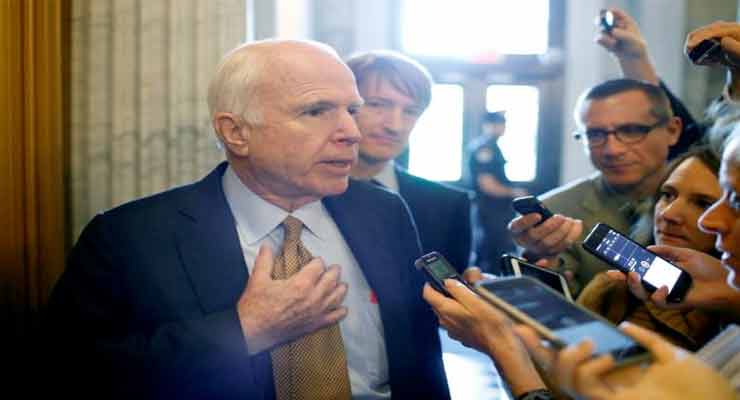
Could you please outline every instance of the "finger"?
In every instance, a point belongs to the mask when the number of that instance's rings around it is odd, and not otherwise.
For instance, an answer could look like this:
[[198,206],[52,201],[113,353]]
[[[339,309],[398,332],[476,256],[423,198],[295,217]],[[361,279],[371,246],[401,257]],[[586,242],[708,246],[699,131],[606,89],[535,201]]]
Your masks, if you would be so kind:
[[687,35],[686,46],[689,50],[699,44],[703,40],[713,38],[721,38],[728,36],[736,35],[738,31],[738,27],[737,23],[724,21],[716,21],[712,23],[695,30],[691,32]]
[[557,229],[552,231],[541,239],[541,244],[548,249],[560,249],[568,247],[570,243],[566,242],[573,222],[571,221],[565,220]]
[[723,37],[721,40],[721,45],[724,52],[726,56],[730,57],[730,60],[729,60],[733,67],[737,67],[740,62],[740,42],[734,38],[730,37]]
[[555,375],[563,388],[567,390],[572,390],[577,388],[576,383],[576,371],[583,363],[591,358],[594,347],[592,340],[586,340],[576,345],[569,346],[557,354],[556,361]]
[[627,276],[627,283],[629,287],[631,292],[639,299],[645,301],[649,300],[649,295],[645,289],[641,282],[641,278],[637,272],[631,271]]
[[341,268],[337,265],[330,265],[324,272],[319,275],[314,287],[312,291],[316,292],[322,295],[325,293],[328,293],[334,290],[339,283],[340,279]]
[[440,319],[445,318],[449,315],[457,315],[465,312],[465,307],[455,300],[445,296],[432,287],[427,282],[423,290],[423,297],[432,307],[435,313]]
[[441,306],[446,299],[443,294],[442,294],[435,289],[431,287],[430,283],[425,283],[422,294],[423,299],[428,303],[435,309]]
[[513,327],[513,330],[525,346],[533,360],[547,372],[548,372],[555,359],[555,352],[553,349],[545,347],[540,336],[531,328],[521,324]]
[[658,362],[665,362],[673,360],[677,357],[679,349],[674,346],[665,340],[656,333],[627,322],[623,322],[620,326],[621,329],[649,351]]
[[454,299],[464,307],[468,309],[473,309],[480,308],[480,304],[487,305],[487,303],[483,302],[477,295],[459,281],[454,279],[446,279],[444,283],[447,290]]
[[272,278],[272,274],[274,263],[274,256],[271,247],[267,244],[262,244],[259,248],[255,261],[254,267],[250,275],[249,283],[257,283],[273,279]]
[[474,283],[485,278],[483,276],[481,269],[475,266],[471,266],[465,270],[463,274],[463,278],[468,282],[470,283]]
[[603,378],[603,375],[615,367],[614,358],[610,355],[605,355],[593,359],[582,364],[575,372],[575,377],[576,389],[579,394],[585,395],[590,398],[606,398],[613,395],[613,391]]
[[551,268],[551,264],[549,259],[545,258],[541,258],[535,262],[535,265],[538,266],[545,268]]
[[570,243],[575,243],[581,235],[583,231],[583,221],[579,219],[575,219],[572,224],[566,240]]
[[678,262],[688,257],[691,253],[686,251],[687,249],[672,246],[664,245],[651,245],[646,248],[651,251],[664,258],[670,261],[674,261]]
[[342,282],[338,284],[334,290],[324,297],[324,300],[322,305],[324,310],[333,310],[340,307],[345,298],[348,291],[348,285]]
[[332,277],[336,276],[338,279],[339,269],[337,265],[332,266],[336,268],[326,268],[323,259],[320,257],[316,257],[311,260],[290,278],[297,281],[302,281],[311,287],[317,285],[328,270],[334,270],[330,276]]
[[536,261],[535,265],[545,268],[554,270],[555,269],[559,266],[559,257],[553,257],[551,258],[542,258]]
[[602,32],[596,37],[596,43],[607,49],[608,51],[612,51],[616,48],[617,42],[617,40],[613,37],[612,36]]
[[520,234],[525,231],[536,225],[541,219],[541,215],[538,213],[530,213],[525,215],[517,217],[510,221],[508,225],[508,229],[514,234]]
[[310,332],[320,329],[339,322],[344,319],[348,315],[348,311],[347,307],[342,306],[328,312],[324,314],[311,324],[311,328]]
[[554,243],[560,240],[559,237],[565,237],[565,233],[567,228],[567,224],[569,219],[560,215],[556,214],[538,226],[530,229],[523,236],[523,240],[526,240],[528,246],[533,247],[536,252],[544,252],[548,254],[554,253],[553,249],[546,242]]
[[653,293],[650,297],[650,300],[660,308],[670,308],[667,301],[667,297],[669,292],[668,287],[664,285]]
[[[320,310],[325,310],[332,301],[337,301],[335,292],[340,283],[339,278],[339,265],[332,265],[322,273],[318,277],[315,282],[311,281],[313,275],[304,276],[294,275],[296,281],[300,280],[300,286],[291,288],[291,290],[301,291],[306,297],[307,303],[321,307]],[[339,303],[343,297],[339,299]]]
[[627,279],[627,275],[622,272],[618,270],[608,270],[607,272],[606,270],[606,275],[610,280],[618,282],[625,282],[626,284]]

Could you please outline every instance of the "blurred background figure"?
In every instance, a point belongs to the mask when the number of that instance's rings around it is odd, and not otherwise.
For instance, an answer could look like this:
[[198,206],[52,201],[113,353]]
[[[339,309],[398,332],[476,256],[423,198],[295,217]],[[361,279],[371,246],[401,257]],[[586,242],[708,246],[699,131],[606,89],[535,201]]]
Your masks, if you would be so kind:
[[481,124],[482,133],[470,144],[470,154],[469,165],[472,183],[477,195],[477,206],[475,222],[475,234],[476,252],[478,256],[477,262],[481,269],[487,272],[499,274],[500,270],[499,259],[502,253],[513,252],[515,247],[507,229],[507,224],[513,217],[514,212],[511,206],[512,198],[527,195],[526,190],[513,187],[505,172],[506,159],[498,145],[498,140],[506,133],[506,120],[505,111],[497,111],[484,114]]

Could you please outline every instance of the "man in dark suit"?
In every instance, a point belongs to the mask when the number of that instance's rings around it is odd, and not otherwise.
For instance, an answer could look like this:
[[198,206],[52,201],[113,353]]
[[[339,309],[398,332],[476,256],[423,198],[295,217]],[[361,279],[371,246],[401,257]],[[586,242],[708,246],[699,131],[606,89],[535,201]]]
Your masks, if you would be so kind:
[[352,176],[361,179],[372,180],[388,189],[398,192],[408,204],[419,232],[423,252],[439,251],[459,270],[465,269],[470,261],[472,233],[470,215],[470,193],[412,175],[395,164],[393,160],[403,152],[408,144],[409,136],[418,119],[430,103],[432,80],[427,70],[415,61],[398,53],[389,51],[373,51],[349,57],[347,64],[355,75],[360,93],[365,102],[355,116],[358,127],[363,136],[360,145],[360,157],[352,172]]
[[266,41],[241,46],[226,56],[210,85],[208,99],[214,129],[228,159],[201,181],[129,203],[96,216],[82,233],[49,303],[47,327],[52,376],[63,376],[55,391],[109,398],[257,399],[448,398],[435,319],[420,297],[423,279],[412,267],[420,252],[418,237],[406,206],[397,195],[362,182],[349,182],[349,170],[356,159],[360,135],[351,114],[362,104],[351,72],[331,48],[312,42]]

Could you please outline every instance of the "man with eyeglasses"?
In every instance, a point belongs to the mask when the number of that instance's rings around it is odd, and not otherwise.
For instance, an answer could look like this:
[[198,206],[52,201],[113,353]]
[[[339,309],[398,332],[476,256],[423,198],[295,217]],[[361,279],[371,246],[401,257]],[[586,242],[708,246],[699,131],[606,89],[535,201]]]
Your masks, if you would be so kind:
[[546,206],[557,214],[538,226],[539,214],[528,214],[514,219],[509,226],[515,241],[525,249],[525,253],[530,260],[536,260],[538,264],[565,272],[576,292],[593,278],[595,274],[610,267],[586,252],[578,245],[598,222],[604,222],[622,232],[629,233],[633,223],[643,210],[649,207],[646,201],[653,195],[663,176],[670,148],[677,143],[682,129],[682,120],[674,115],[665,92],[658,86],[631,79],[616,79],[599,84],[586,91],[577,102],[575,117],[578,127],[574,137],[582,142],[591,161],[598,172],[540,196]]

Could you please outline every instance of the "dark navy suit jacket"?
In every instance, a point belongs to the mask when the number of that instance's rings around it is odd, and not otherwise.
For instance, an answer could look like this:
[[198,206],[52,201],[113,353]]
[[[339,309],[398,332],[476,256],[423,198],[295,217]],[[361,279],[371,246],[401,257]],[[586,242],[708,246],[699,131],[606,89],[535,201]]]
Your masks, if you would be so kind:
[[471,207],[471,193],[434,182],[412,175],[400,168],[396,168],[400,194],[407,203],[416,224],[424,253],[432,251],[437,251],[444,255],[457,270],[462,271],[469,265],[471,257],[472,232],[470,211]]
[[[233,218],[221,187],[225,162],[202,181],[133,202],[98,215],[87,226],[72,251],[67,268],[54,291],[49,304],[47,325],[53,377],[65,377],[54,387],[55,393],[94,394],[101,398],[274,399],[271,364],[268,351],[249,357],[235,307],[249,277]],[[407,209],[398,196],[365,183],[353,182],[344,194],[323,200],[378,298],[386,345],[393,399],[450,399],[442,363],[436,319],[420,295],[424,279],[413,267],[413,262],[420,254],[418,238]]]

